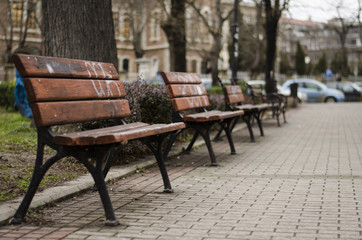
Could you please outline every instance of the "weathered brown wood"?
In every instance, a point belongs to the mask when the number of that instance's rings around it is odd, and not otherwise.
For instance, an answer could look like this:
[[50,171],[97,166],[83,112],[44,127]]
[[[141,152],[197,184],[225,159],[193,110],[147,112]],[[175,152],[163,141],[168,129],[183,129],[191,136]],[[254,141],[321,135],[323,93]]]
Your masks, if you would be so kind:
[[171,97],[181,97],[198,96],[207,95],[207,92],[204,86],[205,85],[200,84],[196,85],[176,84],[171,84],[173,85],[167,85],[168,91],[169,92]]
[[200,75],[195,73],[190,73],[172,72],[161,72],[161,75],[166,84],[201,84],[202,82]]
[[105,128],[80,132],[61,135],[54,138],[53,142],[60,145],[75,146],[79,145],[83,146],[92,145],[102,145],[106,144],[119,143],[126,144],[128,141],[164,133],[171,131],[177,130],[185,127],[185,123],[159,124],[149,125],[149,124],[138,122],[134,123],[129,124]]
[[230,85],[228,86],[224,86],[224,90],[225,89],[227,94],[229,95],[238,94],[242,94],[242,90],[240,86],[238,85]]
[[244,105],[237,105],[233,106],[233,109],[236,110],[242,110],[246,113],[250,112],[259,111],[259,107],[256,105],[246,104]]
[[244,96],[242,93],[240,94],[227,95],[227,98],[228,104],[232,104],[244,102],[245,100]]
[[13,56],[13,60],[19,72],[23,78],[28,77],[35,77],[78,78],[105,79],[119,79],[118,73],[112,63],[104,63],[89,61],[60,58],[26,55],[19,54]]
[[243,111],[242,110],[236,111],[225,111],[213,110],[213,111],[198,113],[185,115],[184,118],[185,121],[194,122],[201,122],[216,121],[228,118],[236,117],[242,115],[243,113]]
[[195,97],[188,97],[178,98],[174,98],[171,100],[172,104],[173,107],[175,111],[182,111],[190,109],[194,109],[206,107],[210,105],[210,104],[209,100],[207,96],[199,96]]
[[90,80],[86,79],[61,79],[39,78],[27,78],[23,81],[28,94],[28,100],[32,102],[35,101],[50,101],[73,100],[96,99],[109,98],[107,99],[124,97],[126,94],[122,81],[116,80],[100,80],[94,79]]
[[99,100],[97,101],[75,101],[53,102],[42,102],[34,103],[30,104],[33,113],[36,126],[39,127],[75,123],[89,121],[93,121],[105,119],[109,119],[125,117],[130,115],[130,111],[129,106],[127,100]]

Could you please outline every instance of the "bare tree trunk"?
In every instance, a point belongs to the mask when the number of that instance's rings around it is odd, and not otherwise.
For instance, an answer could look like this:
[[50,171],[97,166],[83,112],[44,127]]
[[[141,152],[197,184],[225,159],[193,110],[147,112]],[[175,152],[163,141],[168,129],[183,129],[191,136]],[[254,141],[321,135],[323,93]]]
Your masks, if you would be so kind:
[[276,83],[274,76],[274,71],[276,50],[278,23],[281,16],[282,11],[288,7],[289,0],[284,0],[281,5],[280,0],[274,0],[274,7],[271,0],[263,0],[265,7],[265,28],[267,43],[267,54],[266,58],[265,79],[265,89],[266,93],[273,93],[277,92]]
[[[5,52],[6,60],[7,63],[12,63],[12,55],[13,37],[13,23],[12,19],[13,19],[11,3],[10,0],[7,0],[8,8],[8,14],[10,29],[10,34],[9,39],[6,40],[6,48]],[[5,26],[4,29],[5,35],[7,31],[7,29]]]
[[171,12],[168,16],[167,21],[162,24],[162,28],[166,34],[170,48],[170,59],[171,71],[182,72],[186,72],[186,40],[185,17],[185,4],[186,0],[171,0]]
[[116,46],[112,13],[111,0],[42,0],[44,45],[45,55],[50,56],[89,60],[113,63],[118,70],[117,50]]
[[255,32],[256,36],[255,40],[257,43],[257,48],[254,50],[256,51],[254,61],[251,70],[251,79],[255,79],[257,74],[262,70],[261,65],[262,67],[263,55],[263,41],[259,38],[261,30],[260,28],[261,24],[262,12],[263,9],[262,0],[255,0],[254,2],[256,6],[256,15]]

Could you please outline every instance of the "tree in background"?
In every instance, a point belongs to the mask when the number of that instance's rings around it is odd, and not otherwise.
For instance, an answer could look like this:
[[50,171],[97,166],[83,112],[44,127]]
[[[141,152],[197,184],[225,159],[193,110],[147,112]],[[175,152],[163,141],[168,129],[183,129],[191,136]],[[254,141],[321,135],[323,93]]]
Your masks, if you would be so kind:
[[298,75],[305,75],[306,70],[305,55],[305,54],[302,47],[298,41],[297,45],[296,60],[295,67],[296,65],[296,71]]
[[81,1],[67,0],[43,0],[42,5],[43,21],[44,47],[45,55],[49,56],[88,60],[112,63],[118,68],[117,52],[115,38],[114,28],[112,16],[112,5],[111,0],[86,0]]
[[353,26],[352,22],[353,22],[352,18],[350,19],[345,18],[347,17],[342,17],[341,11],[342,7],[343,1],[341,1],[337,4],[336,9],[338,17],[328,23],[328,27],[332,28],[336,33],[338,36],[341,48],[340,49],[340,54],[339,54],[334,57],[339,57],[339,68],[336,69],[336,72],[340,73],[343,76],[348,76],[349,72],[348,61],[348,55],[346,46],[347,36],[347,35],[349,31]]
[[325,52],[323,52],[322,56],[321,56],[316,65],[314,69],[314,73],[316,74],[320,74],[324,73],[327,68],[327,61]]
[[[7,64],[12,62],[11,57],[13,53],[14,48],[18,51],[39,52],[39,49],[26,45],[27,36],[29,28],[39,28],[40,30],[40,25],[36,15],[36,7],[40,0],[34,0],[22,1],[14,2],[10,0],[6,0],[6,8],[4,5],[0,10],[0,29],[2,30],[6,46],[4,54],[4,60]],[[14,32],[14,28],[18,29],[18,31]]]
[[281,53],[280,58],[280,73],[283,74],[290,74],[291,70],[290,61],[288,57],[288,54],[286,53]]
[[275,64],[277,39],[278,23],[280,18],[283,11],[287,9],[289,4],[290,0],[273,0],[275,1],[269,0],[263,0],[264,5],[265,17],[265,25],[264,25],[266,36],[267,45],[266,54],[265,80],[265,89],[266,93],[273,93],[277,92],[276,83],[274,76],[274,70]]
[[[239,44],[239,53],[238,58],[239,70],[246,71],[250,71],[250,79],[256,79],[257,75],[263,72],[265,65],[264,60],[265,42],[263,36],[261,21],[262,21],[262,10],[263,12],[262,0],[254,0],[255,5],[256,9],[256,16],[254,24],[249,24],[243,21],[242,14],[240,10],[239,15],[240,16],[238,20],[239,24],[239,36],[238,40]],[[229,43],[229,54],[231,57],[231,39],[230,38]]]
[[[123,17],[123,31],[120,33],[123,37],[132,42],[133,47],[136,58],[142,58],[145,52],[142,45],[143,37],[143,33],[146,26],[151,18],[152,10],[155,6],[154,2],[151,0],[120,0],[116,1],[113,1],[113,4],[119,4],[119,8],[127,9],[128,11],[125,12]],[[115,17],[119,17],[117,14]]]
[[358,6],[357,17],[356,17],[358,22],[359,28],[359,36],[362,42],[362,24],[361,17],[362,7],[361,0],[357,0],[358,4]]
[[[220,0],[213,0],[214,7],[211,8],[216,10],[215,15],[211,22],[207,15],[206,17],[203,13],[200,5],[196,4],[201,1],[189,0],[186,2],[193,8],[200,18],[202,23],[207,29],[213,40],[211,48],[209,52],[209,60],[211,64],[212,84],[214,86],[218,86],[218,77],[219,73],[218,64],[223,42],[222,35],[223,26],[226,20],[230,19],[231,14],[232,14],[234,9],[232,8],[226,12],[223,8],[222,1]],[[238,3],[242,0],[237,0]]]
[[186,39],[185,16],[185,6],[186,0],[170,0],[170,7],[166,4],[169,2],[162,0],[158,0],[167,16],[166,20],[161,22],[161,26],[165,33],[169,44],[170,52],[170,61],[171,71],[182,72],[186,72]]

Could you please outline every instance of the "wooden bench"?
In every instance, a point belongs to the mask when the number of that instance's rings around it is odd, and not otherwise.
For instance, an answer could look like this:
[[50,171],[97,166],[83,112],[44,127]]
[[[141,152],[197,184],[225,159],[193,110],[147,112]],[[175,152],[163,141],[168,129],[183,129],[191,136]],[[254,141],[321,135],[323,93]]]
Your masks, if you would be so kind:
[[[164,140],[169,134],[185,127],[185,123],[159,124],[150,125],[146,123],[138,122],[127,124],[123,119],[131,114],[128,102],[125,98],[126,93],[122,82],[118,80],[118,73],[112,64],[78,60],[26,55],[15,55],[13,59],[16,67],[24,79],[25,86],[37,129],[38,141],[34,172],[30,185],[21,203],[12,220],[12,224],[19,224],[23,222],[26,213],[42,178],[50,167],[59,160],[68,156],[72,156],[81,162],[88,170],[93,178],[104,208],[106,220],[105,225],[114,226],[120,224],[115,216],[108,192],[104,181],[113,159],[119,152],[121,148],[131,140],[140,140],[150,148],[156,158],[163,180],[165,192],[172,192],[171,186],[165,166],[161,147]],[[51,130],[51,126],[102,120],[105,119],[113,119],[117,121],[117,125],[109,127],[57,135]],[[43,162],[44,149],[46,145],[55,150],[56,154]]]
[[286,123],[286,119],[285,115],[286,109],[286,99],[283,95],[276,93],[268,94],[264,94],[264,90],[260,84],[248,84],[248,87],[250,91],[251,97],[252,95],[254,105],[260,105],[267,106],[268,109],[272,111],[272,117],[276,117],[278,126],[280,126],[280,124],[279,117],[281,113],[283,114],[284,122],[285,123]]
[[[162,72],[161,75],[167,87],[169,95],[170,95],[173,108],[173,122],[183,122],[186,124],[186,128],[190,128],[195,131],[194,135],[186,150],[187,153],[189,153],[198,136],[201,135],[208,149],[212,166],[218,165],[216,159],[210,139],[210,129],[215,124],[219,124],[225,132],[230,146],[231,154],[235,154],[235,150],[231,134],[233,122],[236,121],[239,116],[244,114],[244,110],[232,111],[220,111],[216,110],[208,111],[204,109],[210,105],[206,90],[202,83],[200,75],[193,73]],[[173,134],[169,143],[173,142],[177,134]]]
[[[245,104],[245,98],[241,88],[239,85],[229,85],[225,86],[219,78],[219,82],[223,90],[224,95],[225,99],[225,109],[228,111],[234,111],[243,110],[245,115],[241,115],[241,117],[247,125],[251,141],[254,142],[255,140],[252,128],[252,121],[254,117],[257,121],[260,132],[260,136],[264,136],[262,125],[261,118],[263,114],[270,106],[263,104],[256,104],[258,105],[250,104]],[[218,132],[216,139],[220,135],[221,131]]]

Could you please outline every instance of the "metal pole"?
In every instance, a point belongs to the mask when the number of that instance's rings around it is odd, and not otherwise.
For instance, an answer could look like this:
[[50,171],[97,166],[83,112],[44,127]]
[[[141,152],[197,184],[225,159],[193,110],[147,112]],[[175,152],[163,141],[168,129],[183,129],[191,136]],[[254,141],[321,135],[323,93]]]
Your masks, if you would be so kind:
[[238,34],[239,30],[238,25],[238,16],[239,0],[234,0],[234,14],[232,28],[232,53],[233,51],[232,58],[232,79],[232,84],[237,84],[238,78],[237,80],[238,61]]

